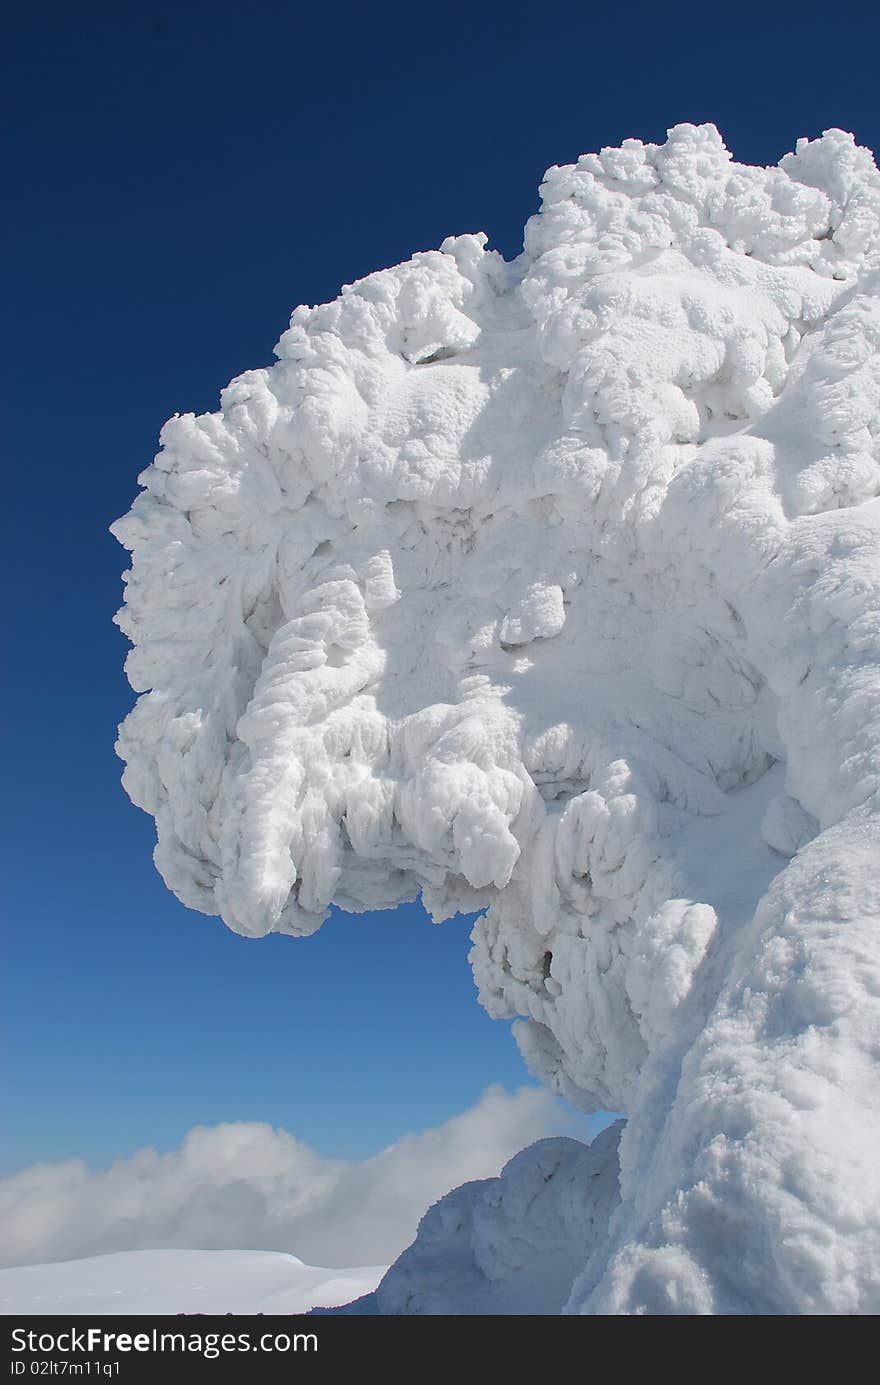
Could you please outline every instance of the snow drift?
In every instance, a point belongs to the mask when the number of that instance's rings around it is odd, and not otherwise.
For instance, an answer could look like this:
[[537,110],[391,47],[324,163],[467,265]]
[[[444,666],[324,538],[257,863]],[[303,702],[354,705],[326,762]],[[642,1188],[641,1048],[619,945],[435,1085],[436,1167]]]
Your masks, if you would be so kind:
[[271,1252],[164,1250],[142,1250],[102,1255],[90,1258],[15,1268],[0,1268],[0,1314],[11,1316],[70,1316],[210,1314],[304,1314],[317,1305],[335,1304],[370,1292],[382,1275],[382,1266],[338,1270],[310,1267],[292,1255]]
[[346,288],[334,304],[295,310],[272,368],[244,374],[223,392],[218,414],[172,418],[134,506],[113,530],[134,555],[119,623],[134,644],[126,669],[140,698],[119,735],[128,794],[158,822],[157,866],[178,897],[246,934],[313,932],[333,901],[345,910],[383,908],[421,893],[434,918],[481,909],[470,954],[483,1005],[496,1017],[521,1017],[516,1036],[531,1070],[578,1105],[629,1113],[620,1144],[620,1202],[572,1283],[567,1311],[590,1313],[868,1312],[880,1310],[880,1097],[878,813],[880,762],[880,178],[868,152],[834,129],[765,170],[734,164],[714,127],[677,126],[662,147],[633,140],[548,172],[521,256],[510,264],[469,234]]

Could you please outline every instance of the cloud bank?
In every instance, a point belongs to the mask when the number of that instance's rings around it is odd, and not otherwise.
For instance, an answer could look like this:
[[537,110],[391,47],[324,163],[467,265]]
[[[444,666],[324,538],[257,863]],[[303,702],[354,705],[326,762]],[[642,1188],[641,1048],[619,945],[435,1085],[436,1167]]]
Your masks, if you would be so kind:
[[565,1126],[566,1118],[552,1098],[540,1089],[523,1088],[511,1095],[494,1085],[468,1110],[433,1129],[406,1137],[361,1163],[325,1159],[288,1132],[263,1123],[239,1122],[191,1129],[178,1149],[163,1155],[148,1147],[96,1173],[79,1160],[35,1165],[0,1182],[0,1256],[4,1265],[23,1265],[149,1248],[284,1250],[314,1265],[339,1266],[388,1263],[413,1239],[419,1219],[432,1203],[462,1181],[492,1177],[522,1147]]

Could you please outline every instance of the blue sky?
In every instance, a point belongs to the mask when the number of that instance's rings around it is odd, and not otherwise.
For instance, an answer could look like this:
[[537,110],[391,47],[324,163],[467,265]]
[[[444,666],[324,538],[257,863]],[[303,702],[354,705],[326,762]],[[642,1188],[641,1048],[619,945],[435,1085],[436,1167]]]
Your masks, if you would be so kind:
[[773,163],[801,136],[838,124],[880,149],[875,65],[880,23],[863,4],[679,5],[506,4],[503,8],[218,3],[51,5],[16,12],[4,23],[3,128],[14,133],[5,158],[4,266],[12,324],[3,341],[5,491],[4,875],[5,1109],[11,1116],[0,1171],[75,1154],[98,1164],[147,1142],[168,1149],[194,1123],[256,1118],[284,1125],[328,1154],[361,1155],[465,1108],[491,1080],[515,1086],[527,1077],[507,1029],[479,1011],[466,961],[467,925],[431,928],[415,907],[362,919],[338,916],[311,940],[244,940],[176,903],[151,867],[153,824],[124,798],[112,740],[133,698],[121,672],[126,643],[112,624],[126,559],[106,529],[129,505],[165,418],[175,411],[213,409],[220,388],[242,369],[266,364],[293,306],[334,298],[341,284],[437,244],[448,233],[483,230],[507,256],[517,253],[543,168],[632,135],[659,141],[674,122],[715,120],[737,159]]

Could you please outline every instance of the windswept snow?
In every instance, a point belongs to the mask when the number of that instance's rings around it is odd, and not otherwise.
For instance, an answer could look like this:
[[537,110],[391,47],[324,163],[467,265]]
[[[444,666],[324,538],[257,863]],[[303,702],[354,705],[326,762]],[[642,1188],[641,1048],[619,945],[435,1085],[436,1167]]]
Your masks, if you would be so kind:
[[765,170],[734,164],[714,127],[680,125],[660,147],[633,140],[548,172],[519,259],[507,264],[478,236],[464,236],[346,288],[334,304],[295,310],[273,368],[244,374],[222,393],[220,413],[171,419],[141,494],[113,532],[134,552],[120,624],[135,644],[126,667],[140,699],[120,731],[126,790],[158,822],[157,866],[178,897],[246,934],[313,932],[333,902],[350,911],[387,906],[421,893],[434,918],[481,908],[471,958],[482,1002],[493,1016],[519,1017],[518,1042],[534,1073],[578,1104],[629,1112],[620,1144],[620,1204],[572,1284],[569,1312],[863,1312],[880,1310],[880,1174],[878,797],[880,781],[880,178],[869,153],[834,129]]
[[332,1270],[310,1267],[292,1255],[270,1252],[165,1250],[117,1253],[86,1259],[0,1270],[0,1314],[20,1316],[227,1314],[289,1314],[306,1312],[313,1307],[339,1304],[370,1292],[384,1273],[382,1267]]

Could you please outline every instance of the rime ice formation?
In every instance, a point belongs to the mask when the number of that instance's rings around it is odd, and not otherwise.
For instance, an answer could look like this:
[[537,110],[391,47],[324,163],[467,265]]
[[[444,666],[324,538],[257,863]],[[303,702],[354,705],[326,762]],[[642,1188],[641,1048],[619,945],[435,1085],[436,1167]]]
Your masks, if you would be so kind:
[[589,1313],[877,1312],[880,1308],[878,805],[880,762],[880,178],[868,152],[834,129],[766,170],[734,164],[714,127],[677,126],[660,147],[633,140],[548,172],[521,256],[510,264],[469,234],[346,288],[334,304],[295,310],[274,366],[234,380],[215,415],[174,417],[131,511],[113,530],[134,555],[119,623],[135,644],[126,667],[140,698],[119,735],[128,794],[158,822],[157,866],[178,897],[246,934],[313,932],[332,901],[349,911],[384,907],[421,893],[434,918],[480,909],[471,956],[482,1002],[492,1016],[521,1017],[516,1036],[532,1071],[578,1104],[628,1112],[620,1147],[620,1205],[572,1285],[567,1311]]
[[467,1183],[442,1198],[423,1217],[417,1237],[381,1281],[374,1297],[378,1314],[485,1315],[558,1314],[568,1299],[572,1283],[598,1242],[607,1236],[609,1216],[619,1201],[618,1124],[600,1133],[590,1147],[568,1138],[543,1139],[512,1158],[498,1178]]

